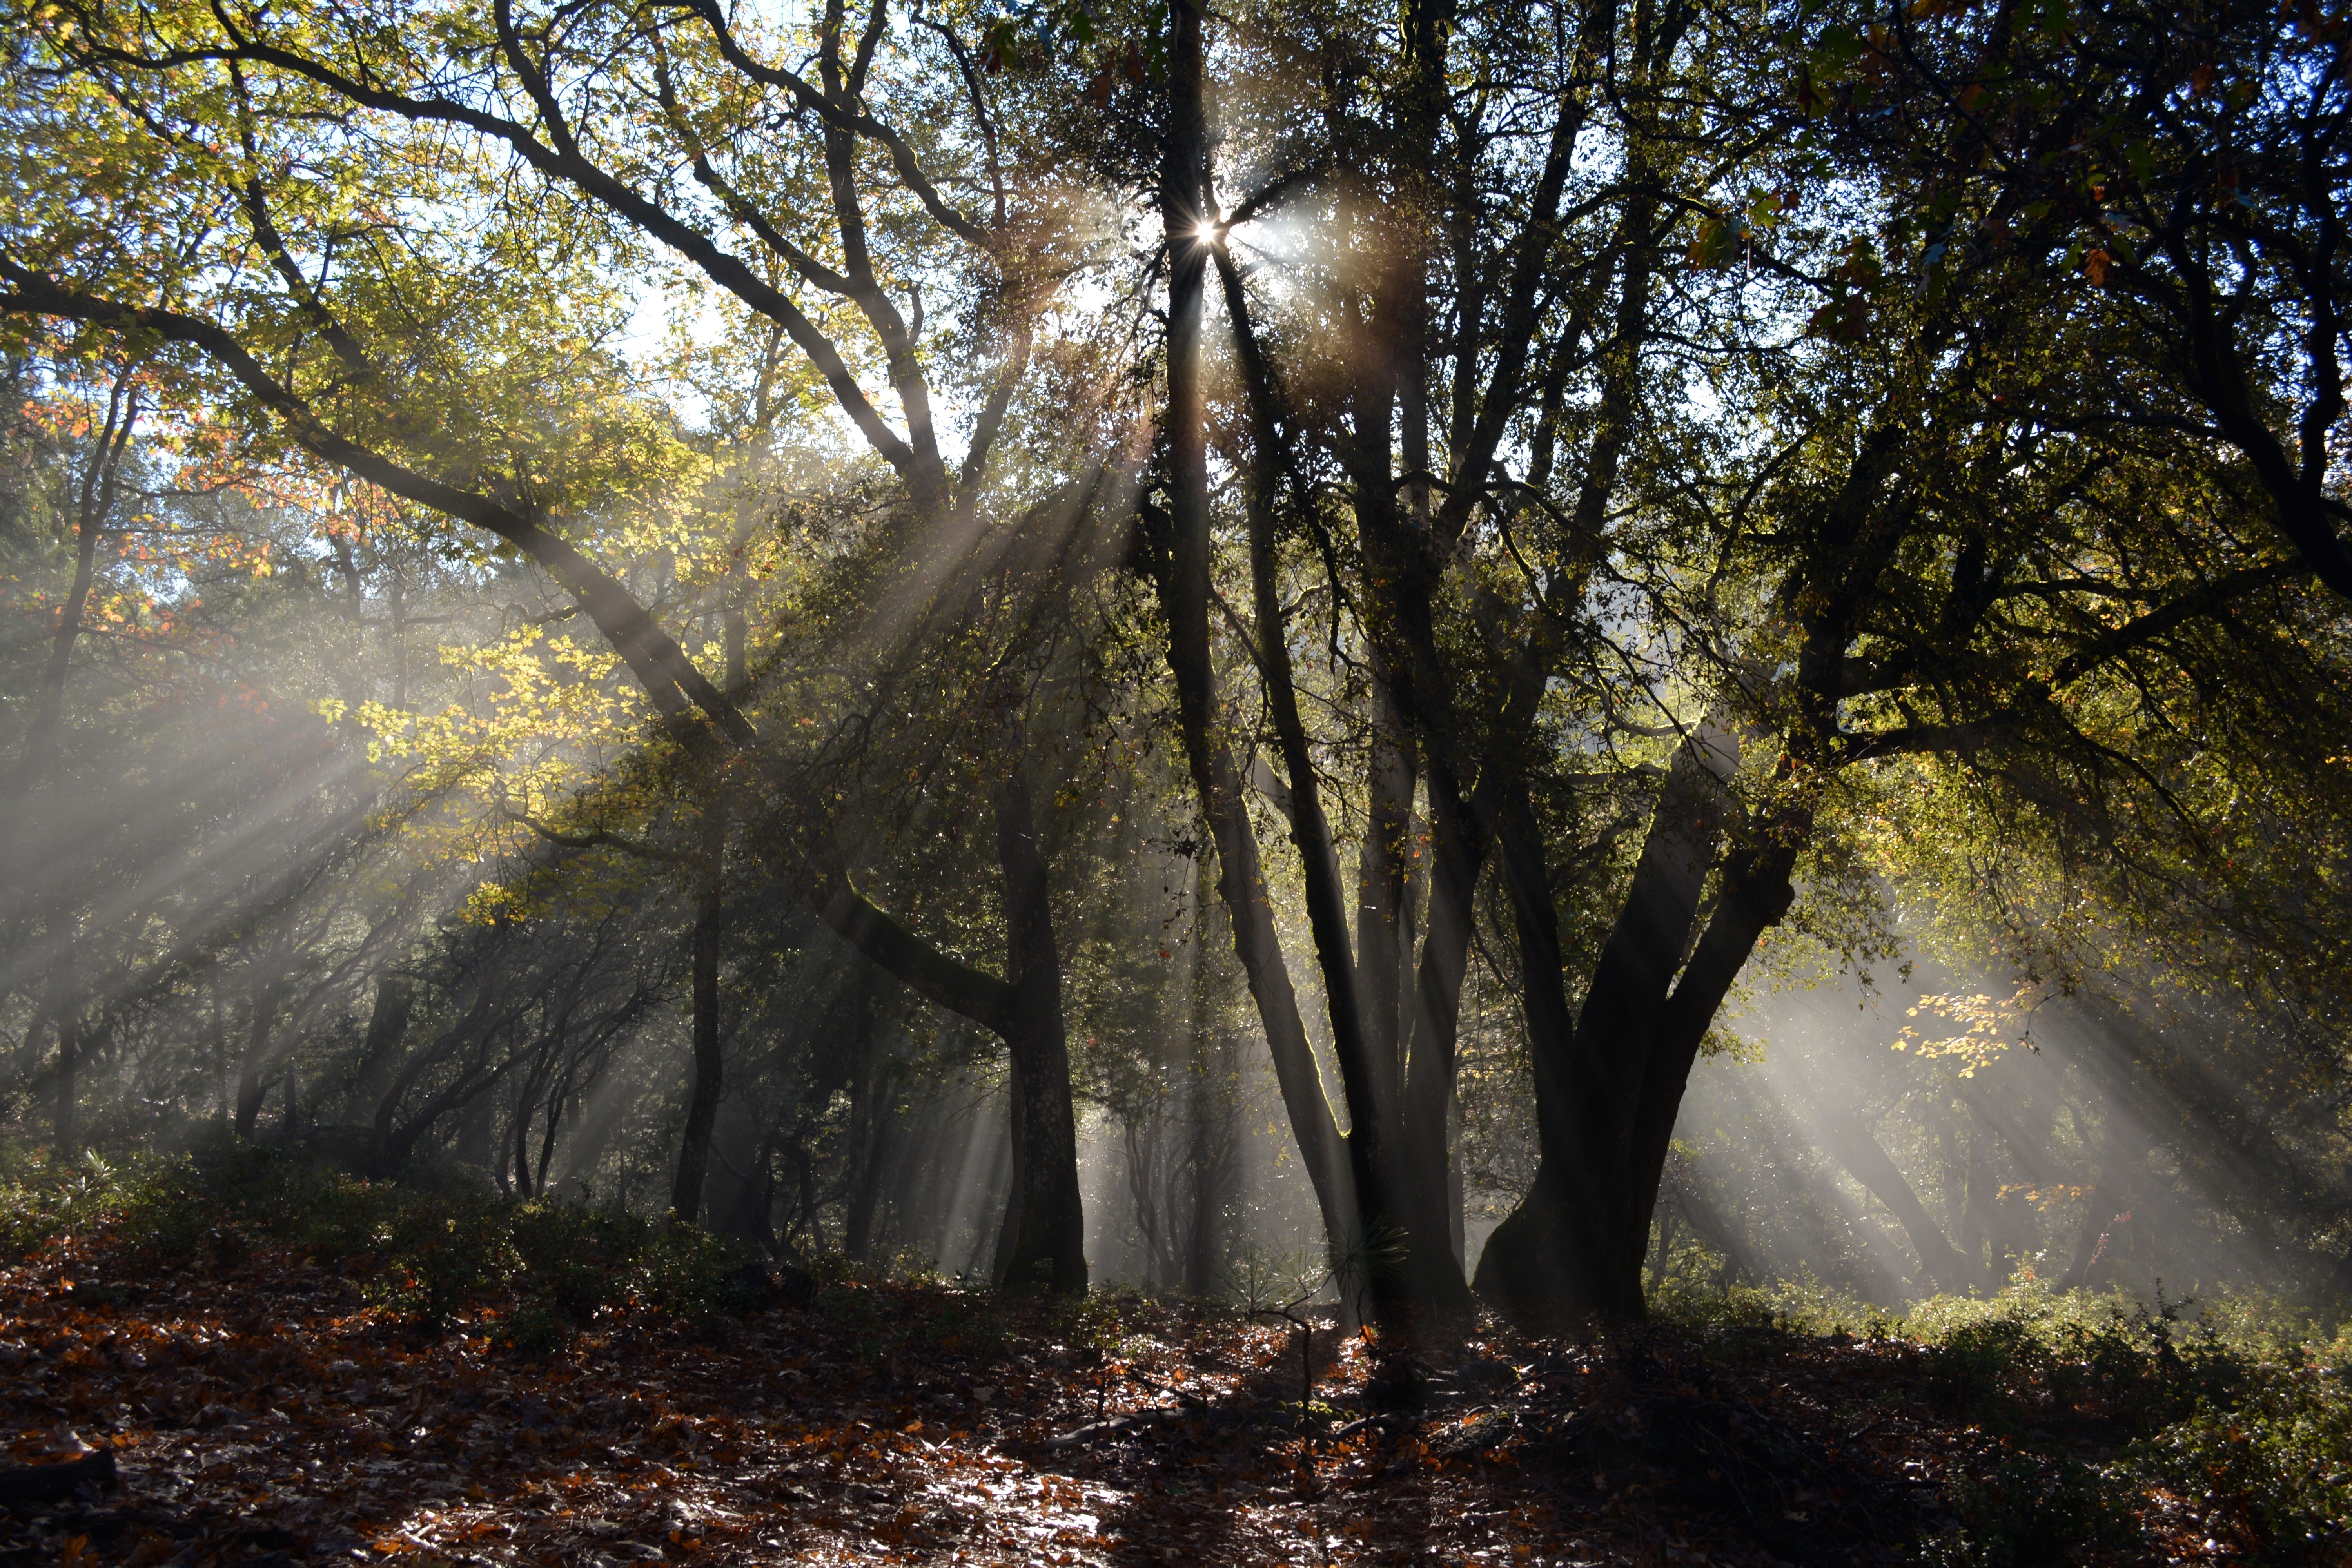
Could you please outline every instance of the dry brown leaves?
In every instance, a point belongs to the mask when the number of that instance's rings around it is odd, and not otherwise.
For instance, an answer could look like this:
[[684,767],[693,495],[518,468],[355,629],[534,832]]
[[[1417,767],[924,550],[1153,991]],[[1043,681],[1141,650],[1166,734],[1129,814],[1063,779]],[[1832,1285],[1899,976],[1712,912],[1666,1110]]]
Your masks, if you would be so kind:
[[1121,1311],[1109,1358],[1077,1342],[1066,1305],[991,1301],[1002,1338],[877,1339],[875,1324],[953,1320],[940,1290],[884,1285],[828,1285],[809,1311],[783,1308],[694,1332],[646,1318],[604,1320],[559,1356],[496,1350],[479,1320],[426,1337],[367,1304],[353,1280],[259,1251],[228,1272],[141,1274],[100,1236],[0,1275],[0,1372],[12,1464],[113,1447],[124,1484],[112,1495],[0,1512],[0,1563],[178,1568],[383,1561],[388,1565],[862,1563],[1091,1564],[1432,1562],[1507,1564],[1894,1560],[1940,1518],[1937,1486],[1959,1435],[1922,1415],[1899,1348],[1792,1342],[1772,1354],[1703,1358],[1658,1338],[1612,1346],[1514,1340],[1487,1322],[1424,1347],[1433,1397],[1413,1414],[1363,1414],[1364,1343],[1320,1335],[1315,1431],[1297,1432],[1298,1344],[1287,1332],[1191,1310],[1135,1305]]

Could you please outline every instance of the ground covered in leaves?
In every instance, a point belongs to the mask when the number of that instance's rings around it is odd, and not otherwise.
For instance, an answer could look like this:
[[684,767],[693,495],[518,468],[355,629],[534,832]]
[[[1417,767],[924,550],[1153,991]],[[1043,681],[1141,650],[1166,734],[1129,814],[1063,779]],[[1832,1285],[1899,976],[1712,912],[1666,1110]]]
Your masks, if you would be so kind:
[[[2344,1561],[2352,1481],[2342,1368],[2318,1354],[2260,1363],[2180,1332],[2163,1310],[2095,1320],[1984,1303],[1932,1337],[1882,1321],[1811,1333],[1750,1308],[1614,1333],[1531,1340],[1486,1319],[1431,1330],[1417,1349],[1418,1407],[1396,1408],[1370,1342],[1210,1309],[1098,1296],[1080,1304],[878,1280],[773,1281],[713,1255],[699,1295],[646,1271],[599,1298],[574,1293],[561,1326],[540,1298],[470,1258],[454,1212],[400,1236],[375,1196],[363,1237],[290,1227],[279,1199],[199,1233],[149,1206],[87,1205],[19,1229],[0,1265],[0,1412],[13,1467],[113,1457],[115,1487],[0,1505],[0,1563],[177,1568],[362,1562],[569,1564],[918,1562],[945,1563],[1403,1563]],[[1301,1412],[1302,1348],[1314,1357],[1312,1404]]]

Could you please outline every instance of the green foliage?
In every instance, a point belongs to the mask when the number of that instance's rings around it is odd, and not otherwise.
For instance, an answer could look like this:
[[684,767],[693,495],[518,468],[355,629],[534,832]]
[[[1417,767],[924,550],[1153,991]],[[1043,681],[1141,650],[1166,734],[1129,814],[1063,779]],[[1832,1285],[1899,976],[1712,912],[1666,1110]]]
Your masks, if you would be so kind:
[[1729,1276],[1727,1259],[1694,1235],[1684,1234],[1673,1241],[1661,1259],[1654,1247],[1651,1261],[1644,1270],[1645,1293],[1660,1314],[1679,1321],[1693,1321],[1710,1316],[1714,1306],[1730,1300],[1724,1287]]
[[1935,1539],[1926,1555],[1930,1562],[1995,1568],[2039,1568],[2042,1565],[2111,1559],[2137,1543],[2139,1532],[2127,1503],[2106,1472],[2067,1457],[2017,1454],[2003,1458],[1988,1475],[1958,1474],[1948,1485],[1949,1503],[1962,1528]]
[[2231,1402],[2204,1401],[2190,1415],[2129,1447],[2123,1463],[2147,1483],[2164,1486],[2195,1506],[2230,1514],[2244,1523],[2258,1562],[2273,1563],[2336,1561],[2352,1541],[2352,1389],[2347,1386],[2347,1366],[2339,1358],[2333,1365],[2263,1363],[2251,1370],[2242,1394]]
[[1991,1405],[2003,1392],[2008,1380],[2046,1363],[2047,1354],[2026,1324],[2015,1319],[1999,1318],[1961,1324],[1928,1352],[1927,1385],[1930,1400],[1940,1409],[1956,1414],[1969,1414]]
[[13,1258],[36,1254],[58,1239],[120,1209],[141,1180],[139,1167],[111,1164],[94,1152],[73,1163],[51,1163],[16,1143],[0,1142],[0,1255]]
[[959,1294],[942,1301],[926,1327],[929,1337],[940,1350],[985,1362],[1001,1358],[1009,1341],[1012,1327],[997,1300],[990,1295]]
[[[1990,1463],[1971,1466],[1956,1455],[1945,1488],[1957,1527],[1927,1542],[1928,1562],[2003,1568],[2126,1557],[2139,1542],[2158,1493],[2199,1519],[2226,1522],[2262,1563],[2336,1561],[2352,1538],[2352,1333],[2302,1318],[2263,1297],[2137,1302],[2119,1293],[2054,1292],[2025,1280],[1990,1299],[1935,1297],[1899,1319],[1885,1318],[1815,1287],[1659,1293],[1660,1315],[1712,1329],[1734,1323],[1811,1334],[1838,1333],[1861,1321],[1874,1342],[1915,1345],[1927,1403],[1995,1437]],[[2051,1427],[2125,1437],[2100,1465],[2058,1450]]]
[[425,1170],[403,1182],[369,1182],[301,1151],[247,1143],[117,1169],[93,1157],[62,1173],[19,1159],[0,1185],[0,1240],[17,1255],[37,1251],[69,1232],[86,1234],[106,1225],[136,1255],[155,1265],[234,1267],[256,1238],[362,1279],[369,1297],[422,1328],[439,1329],[476,1317],[499,1342],[550,1351],[603,1313],[641,1308],[697,1327],[768,1304],[750,1250],[699,1229],[574,1204],[512,1202],[462,1173]]

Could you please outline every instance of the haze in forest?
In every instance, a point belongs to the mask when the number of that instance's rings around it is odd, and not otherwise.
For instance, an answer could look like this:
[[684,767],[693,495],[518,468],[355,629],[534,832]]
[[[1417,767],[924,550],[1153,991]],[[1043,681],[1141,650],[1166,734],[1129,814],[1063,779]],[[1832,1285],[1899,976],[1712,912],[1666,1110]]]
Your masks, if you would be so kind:
[[790,1262],[1046,1290],[1255,1300],[1287,1282],[1357,1322],[1466,1308],[1638,1317],[1667,1296],[1776,1285],[1882,1306],[2012,1289],[2273,1294],[2319,1307],[2352,1292],[2347,637],[2342,23],[2224,5],[2190,31],[2160,8],[1787,5],[1032,6],[224,6],[73,0],[11,15],[0,216],[0,1130],[10,1161],[118,1160],[269,1142],[379,1180],[428,1178],[695,1223]]

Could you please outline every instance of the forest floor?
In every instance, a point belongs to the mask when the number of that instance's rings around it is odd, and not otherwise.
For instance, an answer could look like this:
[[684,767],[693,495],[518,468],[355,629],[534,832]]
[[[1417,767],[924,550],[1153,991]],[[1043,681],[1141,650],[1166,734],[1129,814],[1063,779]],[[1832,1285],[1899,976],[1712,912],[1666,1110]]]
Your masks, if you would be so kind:
[[[1524,1339],[1484,1319],[1422,1346],[1427,1403],[1412,1412],[1367,1407],[1367,1342],[1318,1333],[1313,1407],[1300,1431],[1301,1344],[1295,1329],[1221,1310],[1097,1297],[1077,1304],[890,1282],[829,1281],[798,1307],[781,1300],[690,1322],[648,1309],[608,1308],[552,1348],[517,1346],[488,1307],[422,1326],[368,1286],[373,1263],[256,1241],[163,1265],[99,1225],[0,1268],[0,1466],[113,1458],[115,1485],[0,1505],[0,1564],[181,1568],[331,1563],[559,1564],[849,1563],[1079,1564],[1431,1563],[1516,1564],[2238,1560],[2260,1546],[2238,1513],[2145,1485],[2115,1504],[2083,1491],[2127,1436],[2114,1420],[1971,1395],[1949,1352],[1901,1337],[1804,1333],[1759,1321],[1659,1326],[1593,1339]],[[2305,1542],[2304,1560],[2343,1563],[2342,1536]]]

